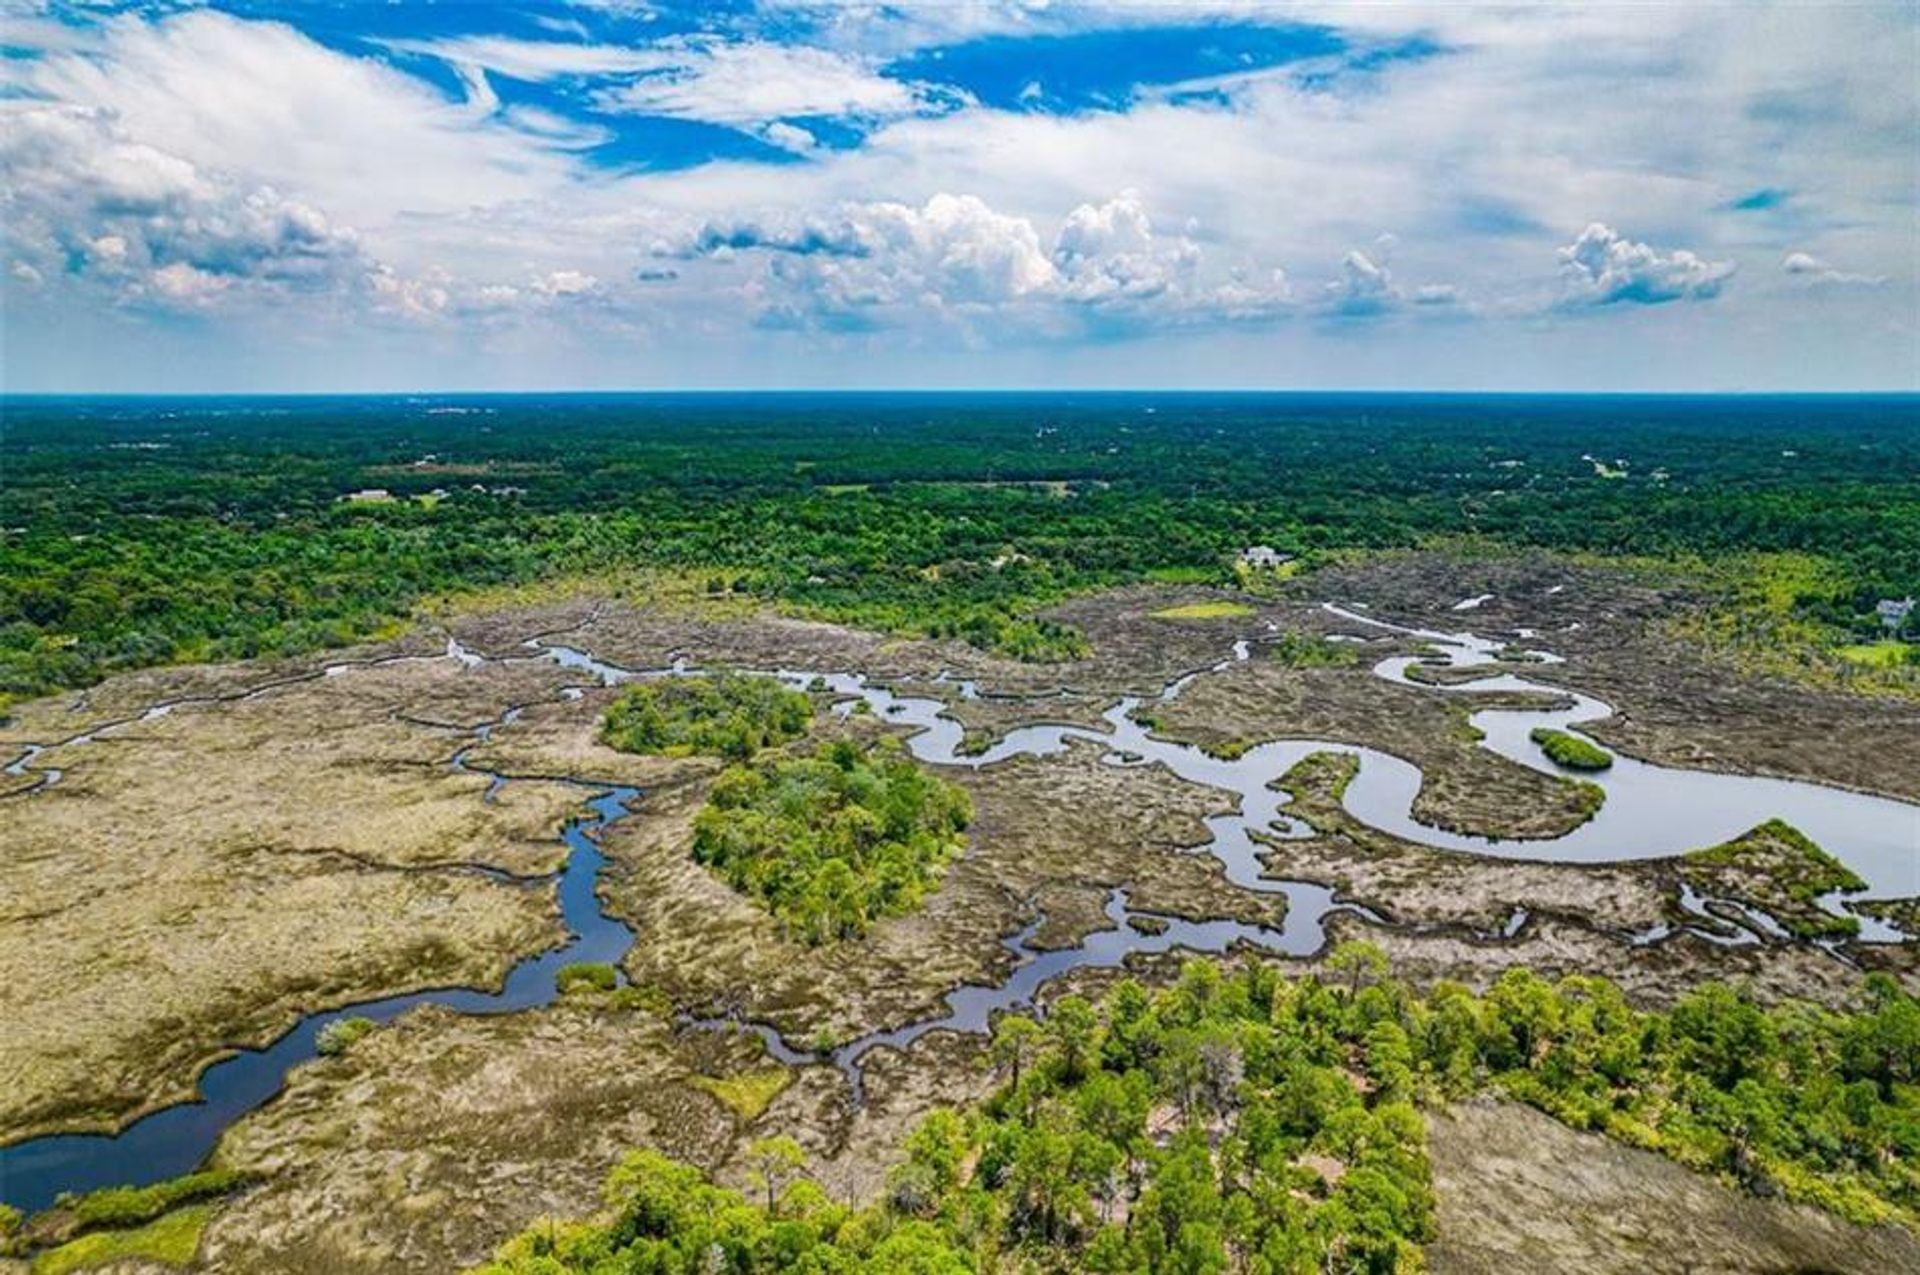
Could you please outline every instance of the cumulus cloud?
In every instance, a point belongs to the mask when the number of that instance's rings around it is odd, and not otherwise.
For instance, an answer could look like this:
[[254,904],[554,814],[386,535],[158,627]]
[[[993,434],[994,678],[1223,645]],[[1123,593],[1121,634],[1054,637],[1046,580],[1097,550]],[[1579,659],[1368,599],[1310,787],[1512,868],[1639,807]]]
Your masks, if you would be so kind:
[[1802,251],[1795,251],[1787,255],[1781,263],[1783,272],[1801,282],[1813,285],[1856,286],[1873,287],[1883,285],[1888,281],[1885,275],[1872,275],[1839,270],[1823,259]]
[[1356,249],[1348,252],[1341,262],[1341,277],[1326,286],[1326,300],[1332,312],[1340,316],[1363,317],[1381,314],[1398,306],[1402,296],[1384,259],[1379,262],[1365,252]]
[[152,271],[149,277],[150,286],[159,294],[167,299],[192,307],[211,301],[232,286],[233,278],[204,271],[186,262],[175,262]]
[[375,309],[381,312],[415,320],[437,319],[447,313],[453,299],[444,279],[439,277],[404,277],[387,265],[377,265],[365,275],[364,282]]
[[335,225],[323,211],[263,185],[252,186],[135,140],[106,112],[55,104],[11,103],[0,131],[0,194],[12,252],[44,278],[68,277],[105,287],[122,299],[203,304],[228,291],[291,291],[327,288],[356,275],[367,267],[355,232]]
[[531,287],[534,292],[548,298],[578,297],[591,295],[600,290],[600,281],[593,275],[576,270],[560,270],[551,272],[534,280]]
[[1563,289],[1562,304],[1574,306],[1625,303],[1652,305],[1681,300],[1704,300],[1717,296],[1736,268],[1732,262],[1707,260],[1683,248],[1664,255],[1646,243],[1629,240],[1607,225],[1593,222],[1570,244],[1558,250]]
[[[907,115],[934,103],[925,90],[882,75],[871,63],[857,56],[822,49],[757,42],[723,42],[701,39],[665,41],[639,55],[648,65],[630,81],[598,91],[594,99],[601,109],[627,113],[675,116],[738,126],[753,126],[795,117],[850,117],[878,121]],[[800,139],[790,132],[773,134],[776,144],[789,145]]]
[[762,320],[780,326],[876,327],[920,314],[965,318],[993,311],[1034,324],[1067,323],[1076,315],[1107,330],[1270,318],[1291,306],[1291,293],[1284,269],[1237,267],[1207,276],[1202,250],[1187,233],[1160,234],[1138,192],[1126,191],[1102,202],[1080,204],[1068,212],[1049,239],[1030,218],[999,212],[976,195],[936,194],[920,206],[885,201],[847,204],[830,214],[763,218],[703,225],[678,240],[655,245],[654,256],[725,262],[761,259],[766,273],[752,285],[766,302]]
[[1128,191],[1101,204],[1082,204],[1069,214],[1055,239],[1053,255],[1062,294],[1069,300],[1096,305],[1147,300],[1165,295],[1190,280],[1200,260],[1199,248],[1183,235],[1170,240],[1157,235],[1138,192]]
[[1057,276],[1030,221],[996,212],[976,196],[939,193],[918,207],[890,201],[848,204],[831,214],[776,222],[748,221],[702,225],[684,244],[656,246],[655,255],[725,259],[749,252],[770,258],[769,277],[793,295],[778,303],[790,310],[798,300],[806,303],[797,313],[840,315],[897,307],[961,310],[1010,303],[1051,287]]

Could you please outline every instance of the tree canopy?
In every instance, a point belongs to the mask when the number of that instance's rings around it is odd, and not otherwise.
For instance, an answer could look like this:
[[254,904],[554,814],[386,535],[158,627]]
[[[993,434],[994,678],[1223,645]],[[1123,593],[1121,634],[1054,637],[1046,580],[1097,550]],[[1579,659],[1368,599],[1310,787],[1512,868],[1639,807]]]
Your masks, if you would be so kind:
[[862,936],[877,919],[911,911],[938,880],[951,856],[960,850],[973,811],[966,791],[919,768],[895,739],[884,738],[865,745],[843,740],[824,745],[809,757],[770,757],[728,768],[716,779],[706,807],[696,818],[692,854],[735,888],[764,903],[792,936],[813,945]]
[[709,754],[745,760],[761,749],[797,739],[806,732],[813,716],[813,704],[805,693],[787,688],[775,678],[724,671],[708,675],[676,676],[638,682],[626,687],[608,710],[602,724],[601,739],[614,748],[633,753],[670,755]]
[[1331,980],[1283,978],[1271,964],[1249,963],[1233,974],[1196,960],[1160,992],[1123,979],[1097,1004],[1070,994],[1054,1001],[1043,1020],[1001,1018],[986,1053],[1001,1085],[975,1110],[936,1110],[908,1137],[883,1199],[856,1209],[834,1201],[804,1176],[796,1145],[781,1138],[757,1143],[750,1154],[754,1201],[650,1150],[633,1154],[610,1179],[603,1219],[538,1225],[504,1246],[485,1275],[647,1272],[990,1272],[1008,1269],[1189,1275],[1417,1272],[1433,1228],[1433,1198],[1421,1107],[1490,1090],[1537,1105],[1568,1123],[1653,1148],[1744,1185],[1764,1184],[1862,1221],[1920,1221],[1920,1004],[1887,977],[1870,977],[1861,1010],[1842,1014],[1795,1002],[1766,1008],[1729,986],[1703,986],[1665,1012],[1632,1009],[1612,982],[1578,975],[1554,982],[1514,969],[1481,995],[1447,982],[1420,996],[1388,976],[1376,948],[1345,944]]

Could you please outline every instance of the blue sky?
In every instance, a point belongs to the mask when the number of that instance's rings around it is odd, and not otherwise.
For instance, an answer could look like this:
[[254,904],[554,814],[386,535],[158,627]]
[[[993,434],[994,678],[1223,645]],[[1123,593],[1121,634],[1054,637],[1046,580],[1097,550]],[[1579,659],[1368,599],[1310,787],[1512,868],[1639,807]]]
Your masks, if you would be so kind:
[[745,386],[1200,386],[1679,390],[1920,388],[1919,11],[1906,3],[1482,6],[1172,1],[1126,5],[949,0],[938,3],[379,2],[66,4],[0,0],[0,274],[4,388],[15,391],[495,389]]

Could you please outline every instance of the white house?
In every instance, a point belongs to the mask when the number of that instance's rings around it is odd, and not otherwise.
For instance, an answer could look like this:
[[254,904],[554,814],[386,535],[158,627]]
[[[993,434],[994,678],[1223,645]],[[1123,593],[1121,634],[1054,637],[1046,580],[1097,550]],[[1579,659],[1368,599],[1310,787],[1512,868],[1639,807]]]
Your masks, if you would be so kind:
[[1879,601],[1876,607],[1876,613],[1885,628],[1890,632],[1897,632],[1907,620],[1915,606],[1915,599],[1910,597],[1900,600],[1887,599]]
[[1276,568],[1291,560],[1292,555],[1281,553],[1267,545],[1254,545],[1241,550],[1238,557],[1241,564],[1253,568]]

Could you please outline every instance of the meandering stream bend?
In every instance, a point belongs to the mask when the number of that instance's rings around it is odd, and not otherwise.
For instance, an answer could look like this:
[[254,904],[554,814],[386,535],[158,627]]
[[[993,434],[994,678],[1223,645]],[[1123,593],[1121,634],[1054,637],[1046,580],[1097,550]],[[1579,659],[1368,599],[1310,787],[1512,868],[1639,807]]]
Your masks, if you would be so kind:
[[[1320,949],[1328,917],[1345,910],[1383,927],[1386,920],[1316,884],[1267,876],[1264,839],[1306,835],[1310,831],[1284,814],[1287,797],[1271,785],[1303,758],[1323,750],[1355,755],[1361,764],[1343,799],[1348,811],[1375,828],[1436,848],[1533,859],[1586,862],[1667,856],[1729,839],[1769,817],[1785,818],[1865,878],[1870,898],[1920,894],[1920,807],[1807,783],[1659,767],[1622,756],[1596,778],[1608,794],[1598,817],[1557,840],[1498,840],[1452,834],[1421,823],[1411,814],[1422,776],[1409,762],[1378,750],[1318,740],[1276,740],[1229,760],[1152,736],[1133,716],[1142,699],[1124,698],[1103,716],[1106,729],[1046,724],[1019,727],[980,754],[962,753],[964,730],[937,699],[901,695],[858,674],[778,670],[775,674],[794,686],[826,685],[846,709],[859,700],[888,723],[909,728],[908,748],[929,765],[985,767],[1016,756],[1056,754],[1077,740],[1097,744],[1113,766],[1164,765],[1181,779],[1235,795],[1237,808],[1209,818],[1203,847],[1241,889],[1286,896],[1285,922],[1278,929],[1222,920],[1194,921],[1132,911],[1124,889],[1109,895],[1108,926],[1071,948],[1036,950],[1030,945],[1043,917],[1001,942],[1015,958],[1010,974],[995,986],[964,985],[947,993],[941,1014],[858,1038],[825,1055],[796,1049],[765,1025],[712,1019],[689,1025],[754,1031],[778,1059],[796,1065],[829,1062],[845,1073],[858,1102],[863,1058],[876,1048],[904,1046],[934,1030],[985,1032],[996,1012],[1030,1004],[1043,983],[1077,968],[1113,968],[1135,954],[1185,950],[1218,953],[1239,944],[1299,957]],[[290,1068],[315,1056],[321,1030],[350,1015],[384,1022],[418,1005],[436,1004],[464,1014],[501,1014],[552,1003],[559,969],[578,960],[617,963],[635,938],[624,924],[601,911],[595,887],[603,862],[594,837],[626,814],[639,791],[580,778],[567,780],[592,791],[588,814],[567,824],[561,835],[570,850],[559,880],[560,905],[571,937],[565,944],[515,965],[499,993],[457,988],[416,992],[311,1014],[264,1049],[238,1051],[209,1067],[199,1079],[200,1099],[150,1113],[115,1135],[51,1135],[0,1148],[0,1200],[27,1210],[45,1207],[61,1192],[161,1181],[201,1165],[228,1126],[278,1093]],[[1472,716],[1489,749],[1529,767],[1560,774],[1527,735],[1537,725],[1571,728],[1612,714],[1601,701],[1492,669],[1481,680],[1422,690],[1535,692],[1573,701],[1570,709],[1486,709]],[[1751,927],[1730,926],[1684,889],[1680,907],[1701,924],[1663,925],[1621,938],[1644,945],[1686,931],[1723,944],[1779,937],[1778,923],[1750,908]],[[1335,607],[1353,624],[1419,637],[1435,650],[1428,661],[1458,667],[1492,666],[1501,644],[1469,635],[1403,628]],[[530,659],[549,659],[611,685],[631,678],[698,675],[683,659],[662,670],[627,670],[567,646],[532,639]],[[367,664],[339,664],[232,696],[170,701],[127,721],[150,719],[178,705],[257,695],[308,677],[339,675]],[[467,753],[520,711],[515,708],[484,727],[451,760],[456,767],[491,776],[488,801],[511,777],[467,765]],[[125,721],[50,746],[32,746],[5,771],[24,775],[47,748],[85,743]],[[487,659],[450,641],[443,657],[404,656],[372,663],[447,657],[470,667]],[[1864,940],[1896,941],[1900,931],[1861,915]],[[1487,942],[1515,938],[1528,919],[1518,911],[1498,932],[1473,936]],[[1376,674],[1406,684],[1409,657],[1377,664]],[[1172,680],[1157,699],[1174,700],[1206,669]],[[1249,643],[1240,640],[1213,672],[1250,657]],[[39,788],[58,781],[58,771],[41,767]]]

